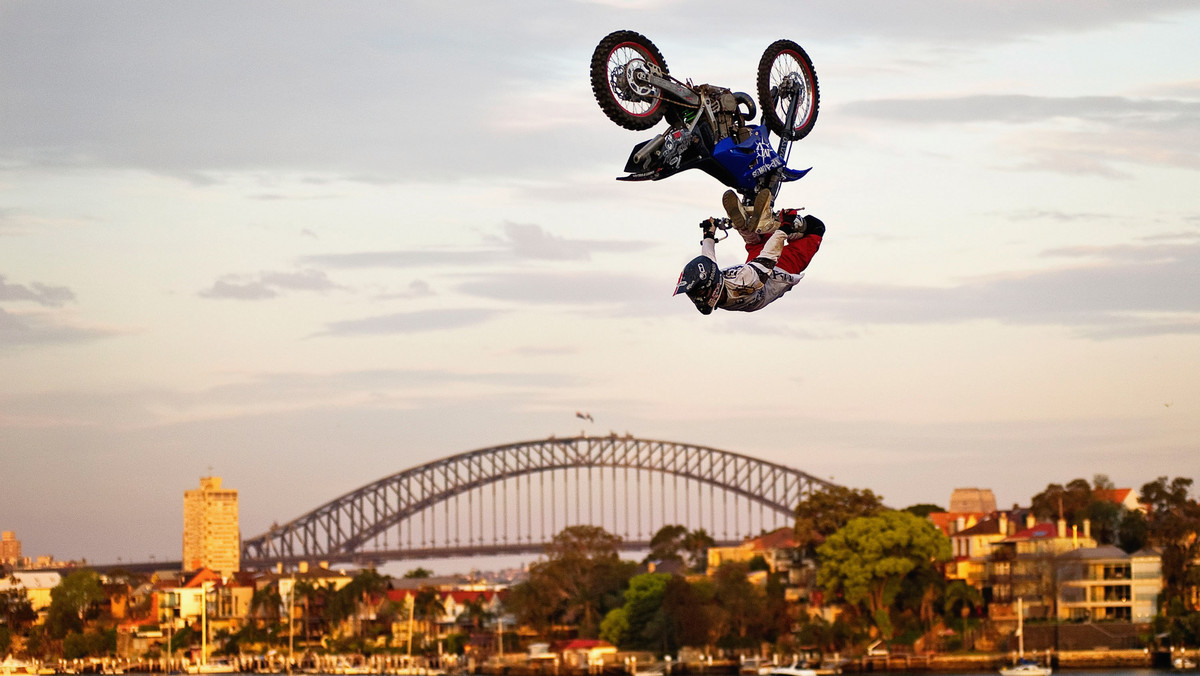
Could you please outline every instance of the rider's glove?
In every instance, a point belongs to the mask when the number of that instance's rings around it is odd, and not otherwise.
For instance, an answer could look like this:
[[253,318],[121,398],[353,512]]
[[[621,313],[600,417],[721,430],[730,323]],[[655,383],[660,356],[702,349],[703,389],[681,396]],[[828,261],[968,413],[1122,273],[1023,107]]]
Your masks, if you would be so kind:
[[804,220],[795,209],[787,209],[780,212],[779,216],[780,222],[779,230],[790,236],[793,235],[801,235],[806,233],[805,224]]
[[703,233],[703,238],[709,238],[716,239],[717,221],[715,218],[709,218],[699,224]]
[[805,235],[823,236],[826,229],[824,223],[819,219],[811,215],[807,215],[803,217]]
[[822,221],[811,215],[800,216],[797,211],[789,209],[782,213],[780,230],[789,235],[806,235],[823,236],[825,232],[825,227]]

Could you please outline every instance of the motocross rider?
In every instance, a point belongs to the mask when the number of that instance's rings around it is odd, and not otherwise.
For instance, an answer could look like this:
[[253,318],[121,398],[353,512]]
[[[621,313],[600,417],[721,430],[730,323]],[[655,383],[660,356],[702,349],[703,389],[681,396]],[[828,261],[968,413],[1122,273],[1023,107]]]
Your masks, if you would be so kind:
[[803,276],[803,272],[819,249],[825,230],[823,222],[811,215],[801,216],[794,208],[774,212],[770,210],[771,194],[766,190],[757,196],[752,213],[747,214],[734,191],[727,191],[722,200],[731,225],[744,239],[748,262],[720,270],[715,259],[716,230],[722,225],[718,219],[710,218],[700,223],[703,233],[701,254],[685,266],[677,283],[675,294],[686,293],[701,313],[707,315],[717,308],[733,311],[755,311],[761,309],[791,289]]

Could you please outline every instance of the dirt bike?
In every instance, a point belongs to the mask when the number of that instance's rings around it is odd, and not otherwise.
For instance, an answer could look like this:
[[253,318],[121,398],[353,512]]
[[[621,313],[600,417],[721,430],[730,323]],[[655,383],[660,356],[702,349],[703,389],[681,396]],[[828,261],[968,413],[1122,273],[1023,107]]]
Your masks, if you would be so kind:
[[[777,198],[781,184],[802,178],[809,170],[788,169],[789,144],[807,136],[815,124],[819,103],[818,79],[810,59],[798,43],[780,39],[766,48],[759,61],[757,73],[757,98],[763,105],[763,124],[750,124],[758,112],[754,100],[749,94],[707,84],[696,85],[671,77],[663,55],[649,39],[634,31],[618,30],[604,37],[595,49],[590,62],[590,78],[594,97],[608,118],[621,127],[636,131],[648,130],[665,118],[670,126],[660,134],[635,146],[624,169],[629,174],[616,179],[628,181],[659,180],[689,169],[698,168],[739,193],[744,204],[750,205],[760,190],[768,187]],[[771,147],[771,132],[779,137],[778,148]]]

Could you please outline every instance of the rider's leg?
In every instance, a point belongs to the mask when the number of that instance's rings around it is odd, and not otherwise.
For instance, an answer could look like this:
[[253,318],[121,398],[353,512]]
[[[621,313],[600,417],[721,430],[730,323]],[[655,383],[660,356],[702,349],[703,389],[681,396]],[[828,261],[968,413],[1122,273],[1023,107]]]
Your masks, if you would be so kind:
[[756,196],[749,225],[758,233],[763,234],[776,230],[779,226],[778,216],[772,212],[771,207],[773,200],[773,195],[769,189],[763,189]]
[[748,214],[743,206],[739,197],[733,190],[727,190],[722,197],[722,204],[734,228],[740,231],[746,229],[747,218]]

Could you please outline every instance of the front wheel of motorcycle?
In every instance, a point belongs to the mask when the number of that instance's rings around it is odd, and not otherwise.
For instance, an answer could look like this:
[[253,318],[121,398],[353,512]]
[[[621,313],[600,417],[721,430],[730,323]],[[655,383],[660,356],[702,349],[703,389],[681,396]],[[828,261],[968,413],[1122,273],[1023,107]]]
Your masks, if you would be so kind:
[[621,30],[608,34],[597,46],[590,61],[590,77],[593,93],[599,105],[608,118],[621,127],[637,131],[649,129],[661,120],[665,112],[659,90],[637,79],[636,75],[652,68],[660,70],[662,75],[668,75],[667,65],[661,53],[649,39],[633,31]]
[[759,63],[757,77],[757,88],[760,103],[763,109],[763,119],[769,130],[788,141],[795,141],[803,138],[812,130],[817,117],[819,105],[819,90],[817,77],[810,58],[798,44],[789,40],[777,40],[764,51]]

